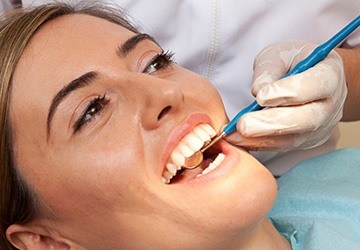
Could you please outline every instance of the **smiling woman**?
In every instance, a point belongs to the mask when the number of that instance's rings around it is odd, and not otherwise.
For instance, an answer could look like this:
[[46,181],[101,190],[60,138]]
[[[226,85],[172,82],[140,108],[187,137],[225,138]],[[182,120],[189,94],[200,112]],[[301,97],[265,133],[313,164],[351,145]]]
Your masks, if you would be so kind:
[[164,51],[151,36],[139,32],[124,19],[119,11],[102,6],[83,7],[60,4],[52,4],[25,11],[21,9],[3,20],[0,33],[1,59],[1,176],[1,223],[2,245],[24,249],[42,249],[52,247],[56,249],[170,249],[201,249],[210,248],[219,249],[250,248],[259,245],[287,249],[289,244],[265,217],[275,200],[276,184],[271,174],[249,154],[222,141],[209,150],[200,168],[192,171],[180,171],[184,159],[199,150],[206,141],[216,133],[227,120],[220,96],[208,80],[176,65],[172,60],[172,53]]
[[[105,6],[73,6],[62,4],[50,4],[27,10],[20,10],[2,19],[0,29],[0,134],[0,199],[1,247],[11,249],[261,249],[290,249],[289,240],[294,248],[304,249],[313,244],[327,249],[338,248],[358,249],[360,208],[359,185],[359,170],[360,155],[358,150],[344,150],[305,163],[279,179],[279,197],[275,205],[276,183],[269,171],[244,150],[236,148],[222,140],[207,151],[199,168],[192,170],[182,170],[185,159],[196,153],[228,121],[218,92],[208,80],[179,66],[172,61],[173,53],[164,51],[150,35],[137,31],[118,10]],[[333,235],[341,235],[335,242]]]

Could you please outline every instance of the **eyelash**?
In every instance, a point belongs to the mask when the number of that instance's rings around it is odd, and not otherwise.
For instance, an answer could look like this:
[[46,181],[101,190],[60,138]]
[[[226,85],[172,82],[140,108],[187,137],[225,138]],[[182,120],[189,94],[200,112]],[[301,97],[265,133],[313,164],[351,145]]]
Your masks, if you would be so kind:
[[74,133],[78,132],[85,124],[91,121],[94,117],[96,115],[100,112],[101,112],[104,107],[109,103],[110,99],[105,95],[101,96],[100,95],[98,96],[92,100],[90,102],[81,116],[75,123],[73,127],[74,131]]
[[[81,116],[75,123],[73,126],[74,133],[78,132],[82,127],[93,119],[96,114],[97,116],[107,104],[108,104],[110,100],[106,95],[98,96],[92,100],[90,102]],[[173,59],[174,53],[170,51],[166,51],[159,54],[154,57],[147,65],[143,71],[143,73],[151,74],[159,70],[163,70],[170,66],[174,62]]]
[[143,71],[143,73],[151,74],[159,70],[163,70],[170,66],[174,61],[173,60],[174,53],[171,51],[167,51],[166,52],[162,52],[162,53],[157,55],[148,63]]

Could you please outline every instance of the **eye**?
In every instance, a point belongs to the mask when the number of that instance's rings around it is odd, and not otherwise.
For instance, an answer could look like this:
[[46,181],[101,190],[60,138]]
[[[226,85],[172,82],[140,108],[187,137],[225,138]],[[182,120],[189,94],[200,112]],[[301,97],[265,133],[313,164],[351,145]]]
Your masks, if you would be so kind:
[[110,100],[104,95],[103,97],[99,96],[90,101],[90,102],[81,116],[75,123],[73,126],[74,133],[78,132],[84,125],[90,122],[97,115],[101,112],[104,107],[108,104]]
[[173,63],[173,59],[174,53],[170,51],[165,51],[167,52],[162,52],[162,53],[155,56],[147,65],[143,71],[143,73],[151,74],[159,70],[162,70],[168,67]]

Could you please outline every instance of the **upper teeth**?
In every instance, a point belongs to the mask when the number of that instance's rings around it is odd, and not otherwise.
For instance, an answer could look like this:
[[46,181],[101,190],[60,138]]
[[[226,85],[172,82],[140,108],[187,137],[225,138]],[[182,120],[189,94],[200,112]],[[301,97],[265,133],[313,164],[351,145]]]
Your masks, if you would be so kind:
[[216,132],[210,125],[206,124],[200,124],[194,128],[191,132],[182,139],[174,150],[171,154],[168,162],[166,165],[166,170],[163,175],[162,180],[163,183],[169,183],[173,176],[175,176],[177,171],[181,169],[185,162],[185,158],[192,156],[195,152],[200,150],[203,146],[205,142],[209,141],[212,138],[216,136]]

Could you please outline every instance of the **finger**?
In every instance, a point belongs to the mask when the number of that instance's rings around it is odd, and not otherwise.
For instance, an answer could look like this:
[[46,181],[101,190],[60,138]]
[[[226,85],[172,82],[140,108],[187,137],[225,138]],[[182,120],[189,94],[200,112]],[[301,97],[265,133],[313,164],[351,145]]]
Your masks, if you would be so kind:
[[254,60],[254,71],[252,85],[252,93],[255,97],[259,90],[267,84],[271,83],[277,80],[287,72],[290,68],[295,57],[299,52],[304,42],[296,42],[290,41],[286,43],[277,44],[266,47]]
[[286,151],[292,148],[294,141],[294,135],[269,136],[261,137],[253,138],[255,137],[244,137],[239,134],[235,132],[225,137],[228,142],[234,145],[242,147],[248,150],[255,151]]
[[330,98],[319,101],[306,104],[300,106],[284,107],[272,108],[249,113],[243,116],[237,123],[237,130],[245,137],[256,137],[274,135],[280,135],[296,133],[302,133],[315,130],[324,124],[328,124],[331,120],[333,124],[342,114],[337,115],[336,113],[342,113],[340,108],[334,110],[334,104],[331,98]]
[[233,145],[239,146],[251,151],[272,151],[283,152],[288,151],[294,149],[307,149],[315,147],[322,144],[329,139],[332,133],[334,126],[325,130],[323,130],[321,126],[318,131],[311,131],[306,133],[296,134],[279,135],[258,137],[244,137],[239,134],[235,132],[224,138]]
[[302,73],[285,78],[269,84],[260,89],[256,97],[257,102],[262,106],[285,106],[302,104],[326,98],[332,96],[342,84],[345,84],[345,79],[343,71],[342,61],[338,58],[336,54],[332,54],[320,63]]

